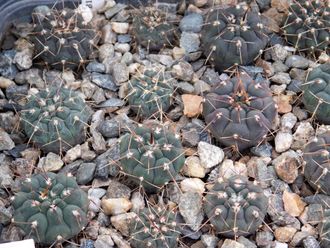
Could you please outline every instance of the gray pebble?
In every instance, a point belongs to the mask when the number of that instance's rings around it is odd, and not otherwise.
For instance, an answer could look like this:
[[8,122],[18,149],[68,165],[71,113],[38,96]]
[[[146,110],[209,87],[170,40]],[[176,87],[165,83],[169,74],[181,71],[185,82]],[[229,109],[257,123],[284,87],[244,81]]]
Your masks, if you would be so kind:
[[76,179],[77,177],[77,183],[81,185],[84,185],[89,183],[93,178],[94,172],[95,172],[96,164],[94,163],[82,163],[79,168],[77,172]]
[[293,79],[289,85],[288,84],[287,90],[291,91],[295,93],[300,93],[302,90],[302,81],[294,79]]
[[91,240],[87,239],[89,240],[84,241],[81,246],[81,248],[94,248],[94,242],[95,241]]
[[115,107],[121,107],[126,103],[122,100],[117,98],[111,97],[113,98],[110,98],[105,101],[104,101],[97,105],[98,108],[102,108]]
[[181,82],[177,84],[177,88],[179,92],[185,94],[189,94],[194,93],[195,90],[194,86],[187,82]]
[[320,248],[320,245],[318,241],[315,237],[311,236],[306,237],[303,241],[303,244],[304,248]]
[[14,56],[15,58],[16,51],[12,50],[7,50],[9,51],[4,51],[4,52],[0,54],[0,75],[1,75],[9,79],[13,80],[18,72],[18,71],[17,67],[13,64]]
[[292,68],[292,67],[296,68],[305,69],[309,66],[309,60],[301,56],[297,55],[291,55],[286,59],[285,63],[288,67]]
[[107,138],[114,138],[119,136],[119,124],[116,120],[112,119],[108,120],[107,120],[101,123],[98,129],[103,136]]
[[113,81],[113,79],[111,75],[107,74],[101,74],[96,72],[92,72],[94,73],[91,73],[91,81],[100,87],[106,89],[113,91],[115,91],[117,90],[117,86],[116,85]]
[[197,33],[201,31],[202,26],[203,22],[203,18],[201,14],[196,13],[192,13],[183,17],[180,23],[180,28],[182,32],[192,32]]
[[272,146],[268,143],[264,143],[266,144],[262,144],[258,146],[254,147],[251,148],[251,152],[255,155],[261,157],[271,157],[273,147],[272,149]]
[[130,34],[125,34],[121,35],[118,35],[117,37],[117,41],[120,43],[130,43],[132,39]]
[[127,7],[127,5],[119,3],[117,4],[113,7],[107,10],[104,14],[107,19],[110,19],[118,13]]
[[195,52],[199,50],[200,43],[200,39],[198,34],[194,33],[186,32],[182,32],[180,42],[180,47],[184,48],[186,52],[187,53],[191,53]]
[[278,73],[277,73],[269,79],[271,80],[271,81],[276,83],[279,84],[289,84],[291,82],[291,78],[289,74],[288,73],[280,72]]
[[201,79],[208,84],[212,86],[217,84],[221,82],[220,76],[219,75],[217,71],[216,73],[214,69],[212,69],[208,68],[204,73]]
[[106,68],[105,68],[104,64],[94,61],[92,62],[90,62],[87,66],[86,68],[88,72],[93,72],[104,73]]

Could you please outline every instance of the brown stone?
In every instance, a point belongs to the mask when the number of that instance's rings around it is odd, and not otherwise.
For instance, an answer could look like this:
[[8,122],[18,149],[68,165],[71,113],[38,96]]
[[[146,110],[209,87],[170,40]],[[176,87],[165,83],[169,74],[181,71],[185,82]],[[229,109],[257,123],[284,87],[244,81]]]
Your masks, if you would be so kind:
[[299,163],[295,158],[289,157],[285,157],[282,160],[275,164],[275,169],[278,176],[284,181],[288,183],[293,183],[297,177],[298,175],[298,169]]
[[297,231],[296,229],[292,227],[287,227],[287,226],[285,227],[280,227],[275,230],[275,237],[277,241],[281,242],[286,243],[291,241],[294,235]]
[[182,97],[183,102],[184,106],[184,115],[186,115],[188,117],[195,117],[201,114],[202,112],[202,106],[203,98],[200,96],[188,94],[183,94]]
[[288,95],[277,95],[279,96],[274,96],[273,98],[276,103],[278,107],[278,113],[282,114],[291,112],[292,108],[292,105],[290,103],[292,99],[292,96]]
[[294,193],[291,193],[287,191],[284,191],[283,196],[284,208],[287,213],[288,213],[292,216],[296,217],[300,215],[303,212],[306,205],[306,203],[301,200],[300,196]]
[[280,12],[288,12],[289,6],[289,1],[287,0],[273,0],[271,1],[271,5],[274,9],[275,8]]

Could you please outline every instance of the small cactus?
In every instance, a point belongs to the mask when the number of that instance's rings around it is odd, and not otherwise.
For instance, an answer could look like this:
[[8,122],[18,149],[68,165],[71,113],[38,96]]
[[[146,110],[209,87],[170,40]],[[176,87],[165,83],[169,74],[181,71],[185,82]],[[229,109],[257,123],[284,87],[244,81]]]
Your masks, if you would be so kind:
[[133,35],[138,45],[140,45],[146,48],[150,51],[158,51],[163,48],[169,46],[173,46],[173,43],[176,37],[176,31],[177,29],[173,23],[168,19],[168,15],[163,11],[159,9],[152,7],[145,7],[144,9],[140,9],[133,17],[132,29]]
[[142,248],[146,247],[155,248],[176,248],[177,246],[180,234],[180,230],[176,222],[176,215],[172,211],[168,211],[162,207],[158,207],[150,206],[140,211],[135,220],[131,222],[130,229],[131,238],[130,243],[133,248]]
[[183,166],[185,159],[181,143],[178,137],[171,133],[166,131],[164,127],[157,126],[152,128],[148,128],[143,126],[139,126],[134,131],[123,136],[120,142],[120,153],[121,157],[120,161],[123,172],[135,182],[139,185],[141,184],[147,192],[154,192],[156,191],[170,181],[175,179],[176,176]]
[[66,8],[60,10],[48,8],[48,11],[37,11],[33,12],[34,29],[30,37],[35,49],[35,54],[34,59],[38,62],[51,68],[59,70],[63,70],[68,68],[73,70],[80,69],[88,62],[88,56],[93,52],[93,48],[97,45],[99,39],[99,35],[90,24],[85,21],[84,20],[78,8],[73,10]]
[[330,124],[330,63],[324,64],[317,67],[310,72],[307,78],[306,82],[303,86],[303,93],[302,100],[307,110],[312,113],[312,117],[316,117],[319,121],[325,124]]
[[139,116],[145,118],[149,118],[153,116],[157,117],[157,116],[161,115],[169,109],[171,105],[173,91],[173,86],[170,80],[166,80],[166,76],[164,70],[156,68],[151,69],[146,69],[144,72],[140,73],[132,78],[129,83],[129,88],[128,99],[131,109]]
[[212,8],[206,19],[205,25],[203,27],[201,35],[201,44],[204,54],[217,71],[222,71],[236,65],[244,65],[252,63],[263,51],[268,41],[268,36],[264,33],[264,29],[259,13],[244,6],[237,5],[236,7],[230,7],[226,9],[220,9]]
[[74,178],[66,176],[62,174],[47,173],[45,174],[34,174],[31,178],[27,178],[21,183],[20,190],[14,197],[12,204],[14,209],[13,219],[12,222],[22,228],[27,236],[33,238],[36,242],[47,245],[52,245],[57,242],[62,242],[75,236],[87,225],[87,215],[88,201],[87,194],[79,188]]
[[88,122],[91,116],[91,111],[82,98],[75,92],[69,89],[52,87],[41,91],[37,94],[28,96],[26,104],[21,112],[21,124],[24,131],[31,141],[39,147],[45,152],[63,153],[72,147],[83,142],[85,139],[85,130]]
[[210,92],[205,97],[205,101],[203,105],[203,114],[205,119],[211,132],[223,145],[232,147],[235,151],[241,151],[245,149],[259,144],[264,139],[271,128],[272,124],[277,112],[276,104],[273,101],[271,92],[266,81],[260,80],[254,80],[244,72],[240,72],[236,77],[221,82],[213,87]]
[[242,236],[246,236],[255,232],[262,223],[267,211],[268,205],[268,201],[261,188],[255,185],[244,177],[240,176],[235,176],[228,179],[228,181],[222,182],[217,182],[212,189],[206,194],[204,208],[209,220],[219,234],[226,237],[235,238]]
[[305,51],[311,54],[315,54],[317,52],[325,51],[325,50],[329,51],[330,39],[330,2],[321,0],[294,0],[289,8],[289,12],[282,28],[285,36],[289,43],[293,45],[298,51]]
[[304,149],[304,153],[303,157],[306,164],[304,168],[304,175],[308,182],[317,192],[325,194],[330,195],[330,144],[330,133],[329,131],[316,137],[315,139],[308,143]]
[[323,217],[321,223],[319,223],[318,227],[320,235],[320,244],[321,248],[326,248],[330,247],[330,209],[325,209],[323,212]]

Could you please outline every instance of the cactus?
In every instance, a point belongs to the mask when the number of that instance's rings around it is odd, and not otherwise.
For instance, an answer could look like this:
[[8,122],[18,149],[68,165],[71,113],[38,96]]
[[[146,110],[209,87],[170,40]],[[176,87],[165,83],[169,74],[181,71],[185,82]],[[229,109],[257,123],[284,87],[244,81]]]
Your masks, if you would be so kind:
[[267,197],[263,194],[263,190],[258,186],[247,180],[247,178],[240,176],[234,176],[223,182],[216,182],[212,190],[208,192],[205,198],[205,202],[204,209],[211,223],[219,234],[226,237],[235,238],[239,236],[246,236],[255,232],[257,228],[261,225],[266,214],[268,206],[268,202]]
[[272,94],[266,82],[262,80],[254,80],[243,71],[235,77],[219,83],[212,88],[210,93],[207,94],[203,106],[203,114],[206,121],[211,132],[223,145],[232,147],[235,151],[240,151],[258,144],[265,138],[272,125],[272,122],[276,115],[276,105],[272,98]]
[[318,226],[320,237],[320,245],[322,248],[326,248],[330,247],[330,209],[325,209],[323,212],[323,216],[322,220],[319,224]]
[[146,7],[141,9],[134,15],[133,19],[132,28],[132,32],[138,45],[140,45],[146,48],[150,51],[158,51],[163,48],[167,46],[173,46],[173,43],[176,37],[176,28],[174,24],[169,21],[166,13],[159,9],[152,7]]
[[297,50],[301,51],[305,51],[309,53],[314,54],[321,51],[328,50],[329,52],[330,38],[329,34],[330,30],[330,1],[310,0],[294,0],[289,8],[289,12],[282,28],[285,36],[288,42],[292,44]]
[[165,80],[165,72],[161,69],[155,68],[157,69],[147,69],[143,72],[132,78],[129,83],[129,88],[128,99],[131,109],[139,116],[144,118],[148,118],[152,116],[156,116],[160,115],[168,110],[171,105],[171,100],[173,92],[173,86],[170,80]]
[[303,93],[302,100],[307,110],[311,112],[313,117],[315,116],[319,121],[325,124],[330,124],[330,63],[324,64],[319,66],[311,71],[308,76],[306,82],[303,86]]
[[21,112],[21,124],[24,131],[31,141],[39,147],[45,152],[61,153],[78,144],[82,143],[85,139],[85,129],[90,118],[91,114],[91,109],[87,106],[82,98],[75,92],[69,89],[52,87],[41,91],[34,95],[30,95],[26,98],[28,99],[26,104]]
[[304,149],[304,153],[303,157],[306,164],[304,168],[304,175],[310,185],[316,190],[321,193],[325,194],[330,195],[330,158],[329,153],[330,155],[330,133],[329,131],[316,137],[315,139],[308,143]]
[[33,238],[36,242],[49,245],[69,239],[78,234],[87,224],[87,215],[88,201],[87,194],[79,188],[74,178],[61,174],[48,173],[44,174],[36,174],[31,177],[26,179],[21,183],[19,192],[14,197],[12,204],[14,209],[13,222],[24,230],[25,234]]
[[263,51],[268,41],[268,37],[264,33],[260,17],[260,13],[250,10],[244,6],[237,5],[236,7],[230,7],[226,9],[211,9],[211,11],[206,18],[206,22],[202,30],[201,37],[201,43],[204,54],[211,63],[218,71],[222,71],[231,67],[237,64],[244,65],[252,63]]
[[120,161],[123,172],[136,183],[142,185],[147,192],[155,192],[169,181],[174,179],[184,164],[185,159],[181,143],[178,137],[167,131],[162,127],[158,126],[151,128],[139,126],[134,131],[123,136],[120,142],[120,153],[121,157]]
[[35,25],[33,32],[30,36],[32,42],[35,48],[35,54],[34,59],[42,64],[54,69],[63,70],[68,68],[74,70],[82,68],[88,61],[88,56],[92,53],[93,49],[97,44],[99,39],[99,35],[90,24],[85,21],[84,20],[81,13],[78,8],[73,10],[71,9],[65,8],[61,10],[53,9],[49,9],[46,11],[34,11],[32,16]]
[[130,223],[130,228],[131,238],[130,243],[133,248],[142,248],[146,247],[155,248],[176,248],[179,238],[180,234],[180,230],[176,222],[176,215],[172,211],[168,211],[164,208],[150,206],[140,211],[135,220]]

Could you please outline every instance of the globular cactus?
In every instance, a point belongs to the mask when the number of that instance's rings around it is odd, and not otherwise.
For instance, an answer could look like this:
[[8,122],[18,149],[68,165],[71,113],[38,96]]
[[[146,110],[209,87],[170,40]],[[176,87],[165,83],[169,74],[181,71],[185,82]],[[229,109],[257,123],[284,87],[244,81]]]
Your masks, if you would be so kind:
[[213,136],[219,140],[221,144],[231,147],[235,151],[241,151],[245,149],[259,144],[264,139],[271,128],[274,119],[277,113],[277,108],[272,98],[272,94],[265,80],[254,80],[244,72],[240,72],[236,77],[221,82],[213,87],[210,92],[205,96],[205,100],[203,106],[203,115]]
[[27,96],[27,102],[22,111],[21,112],[21,125],[25,133],[33,143],[39,147],[45,152],[63,153],[72,147],[83,142],[85,139],[85,134],[88,122],[91,116],[91,109],[87,106],[82,98],[75,92],[69,89],[52,87],[40,91],[36,94]]
[[27,236],[32,238],[37,242],[47,245],[51,245],[57,242],[62,242],[75,236],[85,227],[88,221],[86,216],[88,205],[88,198],[86,193],[79,188],[74,178],[61,174],[48,173],[44,174],[36,174],[31,177],[26,179],[21,183],[20,190],[13,198],[12,204],[14,211],[12,222],[22,228]]
[[68,68],[73,70],[80,69],[88,62],[88,56],[93,53],[93,49],[97,44],[99,39],[99,35],[91,25],[84,20],[79,8],[73,10],[71,9],[65,8],[60,10],[54,9],[48,9],[48,11],[35,11],[32,16],[35,25],[33,32],[30,36],[32,42],[35,48],[35,54],[34,59],[42,64],[54,69],[63,70]]
[[134,221],[130,222],[130,232],[131,236],[130,243],[133,248],[142,248],[146,247],[155,248],[176,248],[177,246],[180,234],[180,230],[176,222],[176,215],[173,211],[169,211],[162,207],[149,206],[148,208],[145,208],[139,212]]
[[207,17],[201,33],[201,43],[204,54],[217,71],[222,71],[231,67],[236,64],[243,65],[252,63],[263,51],[268,41],[268,37],[264,32],[264,28],[260,17],[260,13],[250,10],[245,6],[238,5],[235,7],[230,7],[226,9],[211,9]]
[[183,166],[185,159],[181,143],[178,136],[166,131],[164,127],[158,126],[150,128],[142,126],[136,127],[136,129],[122,137],[120,143],[120,153],[121,157],[120,162],[123,172],[136,183],[143,186],[146,191],[153,193],[170,181],[175,179],[176,176]]
[[306,145],[303,156],[305,163],[304,171],[304,175],[308,183],[317,191],[324,194],[330,195],[330,144],[330,131],[320,135]]
[[164,70],[154,67],[156,68],[149,68],[133,77],[129,82],[129,88],[128,99],[131,109],[140,117],[146,118],[155,117],[161,115],[169,109],[171,105],[173,92],[174,92],[173,86],[171,80],[167,80],[165,74]]
[[323,217],[321,222],[318,226],[320,238],[320,244],[321,248],[326,248],[330,247],[330,209],[325,209],[323,212]]
[[306,109],[311,112],[313,117],[315,116],[319,121],[325,124],[330,124],[330,63],[326,64],[323,64],[312,70],[309,74],[307,78],[306,82],[303,86],[303,93],[302,100]]
[[150,51],[158,51],[164,47],[173,46],[173,42],[175,41],[177,28],[175,26],[172,21],[168,20],[168,14],[162,10],[151,7],[145,7],[144,9],[140,9],[133,17],[132,28],[132,32],[137,44],[142,46],[146,48]]
[[219,234],[226,237],[235,238],[239,236],[246,236],[255,232],[262,223],[267,211],[268,205],[268,201],[262,190],[259,186],[255,185],[246,178],[241,176],[234,176],[223,182],[216,182],[212,190],[207,193],[205,197],[205,202],[204,209],[211,223]]
[[282,28],[285,36],[289,43],[291,43],[294,47],[300,51],[305,51],[309,53],[314,54],[321,51],[329,51],[330,39],[330,2],[321,0],[294,0],[289,8],[289,12]]

